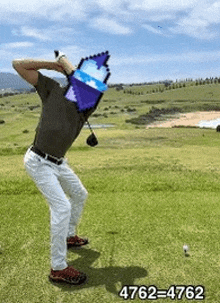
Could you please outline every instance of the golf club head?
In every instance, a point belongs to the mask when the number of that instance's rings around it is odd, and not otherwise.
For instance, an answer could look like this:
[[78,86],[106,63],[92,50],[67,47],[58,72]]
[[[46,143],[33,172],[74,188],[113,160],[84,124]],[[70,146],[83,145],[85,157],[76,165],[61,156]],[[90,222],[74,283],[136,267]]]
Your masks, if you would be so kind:
[[87,141],[86,141],[89,146],[93,147],[97,145],[98,143],[98,141],[94,133],[92,133],[92,135],[91,133],[87,139]]

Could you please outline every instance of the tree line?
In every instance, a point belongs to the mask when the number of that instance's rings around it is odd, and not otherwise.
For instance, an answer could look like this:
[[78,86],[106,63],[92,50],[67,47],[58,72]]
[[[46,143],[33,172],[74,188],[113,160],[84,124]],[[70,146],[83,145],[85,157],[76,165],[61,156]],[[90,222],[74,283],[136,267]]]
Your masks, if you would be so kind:
[[[200,78],[193,81],[192,79],[180,80],[176,80],[176,82],[170,81],[161,81],[157,83],[153,83],[155,87],[144,92],[142,91],[135,91],[131,89],[125,88],[123,88],[123,93],[127,94],[136,95],[141,95],[153,93],[164,92],[165,90],[169,90],[183,88],[189,86],[195,86],[211,84],[220,84],[220,76],[219,78],[215,77],[216,78],[211,77],[213,78],[208,78],[204,79]],[[141,86],[146,85],[152,86],[153,85],[152,81],[151,84],[136,84],[137,85]],[[134,86],[135,84],[133,84],[129,86]],[[158,85],[157,87],[155,86]]]

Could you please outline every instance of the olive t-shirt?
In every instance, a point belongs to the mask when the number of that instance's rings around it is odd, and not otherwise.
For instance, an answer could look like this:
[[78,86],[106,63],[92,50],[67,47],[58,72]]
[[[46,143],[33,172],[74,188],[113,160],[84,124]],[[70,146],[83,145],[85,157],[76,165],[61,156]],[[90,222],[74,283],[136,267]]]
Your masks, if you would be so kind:
[[75,103],[68,100],[63,96],[66,89],[61,87],[57,81],[43,75],[39,72],[38,82],[36,86],[37,91],[42,101],[42,111],[39,123],[36,132],[34,144],[39,150],[43,152],[59,158],[63,157],[79,134],[85,122],[94,110],[90,110],[86,112],[78,112]]

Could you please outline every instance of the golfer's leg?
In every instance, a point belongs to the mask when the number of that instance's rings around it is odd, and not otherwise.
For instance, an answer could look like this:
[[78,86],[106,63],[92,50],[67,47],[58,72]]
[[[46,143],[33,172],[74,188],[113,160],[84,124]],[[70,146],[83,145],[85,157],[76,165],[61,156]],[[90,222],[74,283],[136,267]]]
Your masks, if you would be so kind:
[[[33,165],[33,161],[28,161],[24,164],[28,173],[32,178],[39,189],[47,200],[49,204],[51,213],[51,263],[53,270],[61,270],[67,267],[66,258],[67,249],[66,240],[68,233],[71,210],[71,206],[63,191],[63,190],[58,180],[57,170],[52,166],[42,164],[37,166]],[[38,157],[38,161],[40,160]]]
[[41,186],[41,182],[38,186],[41,190],[41,191],[48,201],[50,205],[51,217],[51,261],[53,270],[61,270],[67,267],[66,259],[67,249],[66,239],[68,235],[68,231],[71,212],[71,206],[62,189],[58,180],[56,176],[52,176],[49,178],[50,182],[45,182],[43,186]]
[[59,179],[62,187],[64,191],[69,197],[69,201],[71,205],[71,216],[69,225],[69,229],[68,236],[74,236],[76,232],[76,227],[79,222],[80,216],[81,216],[85,201],[88,195],[88,193],[79,178],[66,163],[62,167],[62,172],[60,175]]

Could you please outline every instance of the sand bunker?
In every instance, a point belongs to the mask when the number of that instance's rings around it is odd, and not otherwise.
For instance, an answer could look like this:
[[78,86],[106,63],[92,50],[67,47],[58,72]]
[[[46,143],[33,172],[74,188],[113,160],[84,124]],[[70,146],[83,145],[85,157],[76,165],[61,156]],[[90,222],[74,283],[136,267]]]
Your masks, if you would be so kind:
[[174,117],[170,118],[165,121],[158,121],[147,126],[147,128],[161,127],[168,128],[179,126],[186,126],[184,127],[190,126],[194,126],[212,128],[216,128],[217,125],[220,125],[220,111],[206,111],[202,112],[196,112],[181,114],[174,115]]

